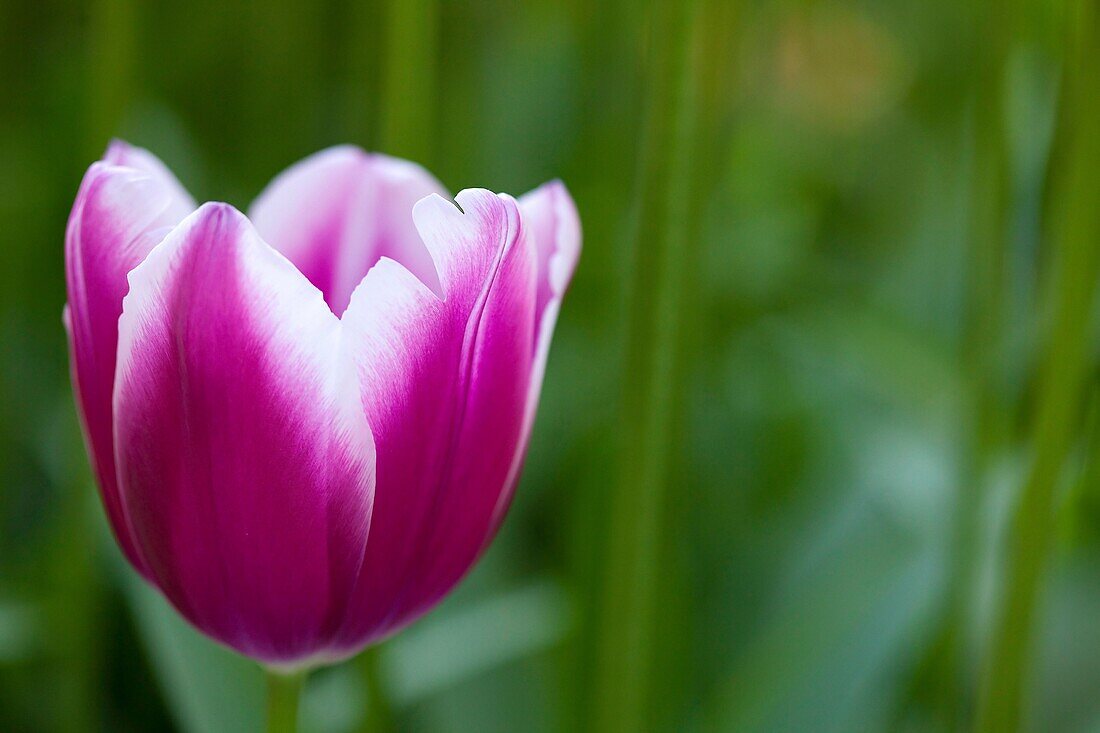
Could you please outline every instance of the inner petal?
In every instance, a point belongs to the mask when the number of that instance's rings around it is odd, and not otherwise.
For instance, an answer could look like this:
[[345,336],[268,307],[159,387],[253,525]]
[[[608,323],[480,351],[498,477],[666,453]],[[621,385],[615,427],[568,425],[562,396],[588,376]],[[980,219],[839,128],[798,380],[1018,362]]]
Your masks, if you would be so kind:
[[401,263],[434,292],[439,292],[439,280],[432,260],[413,223],[412,209],[415,202],[432,193],[448,196],[442,185],[419,165],[378,154],[370,154],[350,145],[325,150],[301,161],[277,176],[253,204],[249,216],[262,237],[290,260],[322,292],[329,307],[338,316],[344,312],[357,285],[380,257],[389,257]]

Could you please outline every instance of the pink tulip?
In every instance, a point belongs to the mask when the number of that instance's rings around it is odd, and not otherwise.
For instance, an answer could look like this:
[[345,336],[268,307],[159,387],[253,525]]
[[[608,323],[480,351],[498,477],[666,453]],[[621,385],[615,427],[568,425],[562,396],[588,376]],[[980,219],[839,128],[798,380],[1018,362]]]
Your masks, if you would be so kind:
[[87,443],[109,521],[126,557],[190,622],[214,639],[272,666],[300,667],[343,658],[405,626],[439,602],[469,570],[496,532],[515,490],[534,416],[555,319],[579,254],[581,230],[573,202],[561,182],[551,182],[518,199],[474,188],[457,194],[457,208],[436,179],[414,164],[344,146],[320,152],[280,174],[254,204],[248,217],[225,203],[197,207],[162,162],[146,151],[116,141],[83,178],[66,232],[67,309],[73,381]]

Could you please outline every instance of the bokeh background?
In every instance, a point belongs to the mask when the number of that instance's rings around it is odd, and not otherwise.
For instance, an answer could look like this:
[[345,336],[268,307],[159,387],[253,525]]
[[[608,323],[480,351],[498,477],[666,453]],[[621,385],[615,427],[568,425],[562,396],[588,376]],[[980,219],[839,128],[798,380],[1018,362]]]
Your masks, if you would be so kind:
[[[585,229],[584,253],[559,323],[525,476],[503,531],[476,570],[439,609],[362,659],[315,674],[302,704],[303,731],[949,731],[970,727],[998,614],[1010,518],[1037,451],[1057,457],[1044,510],[1050,517],[1029,655],[1023,662],[1025,729],[1057,732],[1100,731],[1100,395],[1091,360],[1094,329],[1084,317],[1085,377],[1041,376],[1051,327],[1060,317],[1059,245],[1059,175],[1074,159],[1066,86],[1074,19],[1065,2],[1001,4],[890,0],[694,0],[682,11],[620,0],[317,2],[1,0],[0,14],[0,731],[259,731],[264,713],[259,668],[197,636],[123,564],[106,528],[78,433],[62,326],[64,224],[83,171],[116,135],[161,155],[199,200],[223,199],[243,209],[277,171],[319,148],[345,141],[424,162],[452,191],[475,185],[518,194],[560,176],[575,196]],[[1045,448],[1036,420],[1046,399],[1062,400],[1063,449]],[[1085,173],[1077,189],[1100,196],[1100,172]]]

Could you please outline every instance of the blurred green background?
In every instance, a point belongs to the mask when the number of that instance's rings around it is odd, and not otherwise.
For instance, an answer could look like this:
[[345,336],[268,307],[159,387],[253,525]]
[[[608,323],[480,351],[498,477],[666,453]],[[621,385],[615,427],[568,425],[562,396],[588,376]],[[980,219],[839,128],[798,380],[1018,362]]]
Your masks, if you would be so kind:
[[[1100,158],[1087,144],[1098,117],[1071,83],[1096,61],[1072,3],[739,0],[666,3],[471,0],[139,3],[2,0],[0,10],[0,620],[0,731],[259,731],[264,714],[260,669],[196,635],[120,561],[99,508],[75,418],[62,325],[64,224],[82,174],[115,135],[156,152],[196,196],[246,206],[273,175],[310,152],[342,141],[412,158],[432,169],[452,191],[476,185],[519,194],[555,176],[570,186],[584,222],[584,253],[558,327],[525,476],[503,532],[474,572],[440,608],[360,661],[315,673],[305,694],[303,731],[952,731],[971,727],[988,668],[1021,678],[1025,730],[1100,731],[1100,408],[1092,322]],[[1033,623],[998,625],[1005,597],[1035,598]],[[1019,569],[1016,595],[1003,592],[1006,566]]]

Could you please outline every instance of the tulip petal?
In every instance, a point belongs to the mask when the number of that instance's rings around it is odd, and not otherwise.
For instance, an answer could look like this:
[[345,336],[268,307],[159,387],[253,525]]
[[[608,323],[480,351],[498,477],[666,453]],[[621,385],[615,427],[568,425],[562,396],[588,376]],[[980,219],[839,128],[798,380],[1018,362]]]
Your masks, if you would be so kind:
[[171,228],[193,209],[193,202],[173,176],[152,154],[116,140],[100,162],[94,163],[85,175],[68,222],[65,249],[68,302],[64,319],[70,342],[72,379],[89,452],[110,524],[127,558],[144,573],[144,563],[133,543],[118,496],[113,453],[111,407],[118,335],[118,322],[127,288],[126,274],[137,265]]
[[432,288],[438,290],[433,263],[412,222],[412,207],[418,200],[432,193],[446,193],[441,184],[424,169],[411,163],[379,154],[369,154],[352,146],[340,146],[312,155],[277,176],[251,207],[250,216],[262,237],[291,260],[321,290],[334,313],[343,314],[353,292],[368,271],[383,255],[399,262]]
[[581,236],[580,220],[574,203],[564,184],[556,180],[545,184],[519,198],[519,204],[526,224],[534,238],[538,260],[538,296],[536,308],[536,322],[541,323],[545,320],[544,313],[552,300],[560,301],[571,279],[580,254]]
[[483,548],[520,439],[533,356],[536,258],[513,198],[470,189],[456,197],[463,211],[436,195],[418,202],[412,215],[438,270],[442,299],[397,262],[384,259],[370,271],[354,295],[343,320],[358,365],[363,404],[377,444],[377,484],[372,528],[357,589],[338,643],[349,650],[394,631],[431,607],[464,575]]
[[206,633],[248,655],[275,664],[294,664],[322,654],[340,618],[361,562],[369,525],[374,482],[374,447],[359,399],[354,365],[346,351],[341,325],[318,292],[291,263],[261,240],[246,218],[227,204],[206,204],[183,222],[132,273],[120,323],[119,356],[114,405],[116,454],[122,494],[139,544],[156,583],[181,613]]
[[489,539],[495,534],[511,502],[520,474],[537,410],[551,342],[562,300],[571,280],[580,254],[581,242],[581,224],[575,205],[566,187],[559,181],[552,181],[520,197],[519,202],[522,214],[534,240],[538,260],[535,351],[529,385],[522,433],[509,476],[495,511]]
[[102,161],[116,166],[132,168],[146,173],[165,188],[172,202],[171,214],[175,217],[176,223],[196,208],[194,200],[166,165],[156,156],[147,150],[129,144],[117,139],[110,142]]

